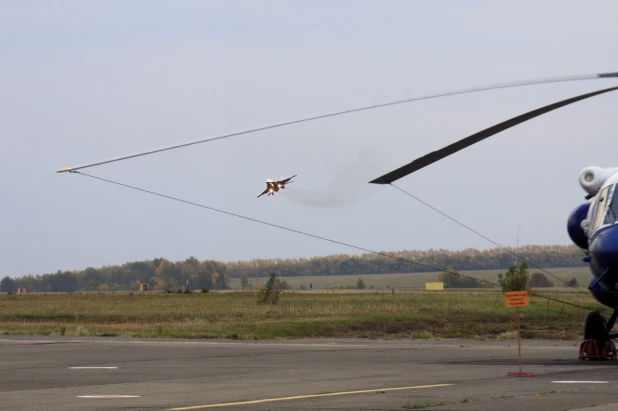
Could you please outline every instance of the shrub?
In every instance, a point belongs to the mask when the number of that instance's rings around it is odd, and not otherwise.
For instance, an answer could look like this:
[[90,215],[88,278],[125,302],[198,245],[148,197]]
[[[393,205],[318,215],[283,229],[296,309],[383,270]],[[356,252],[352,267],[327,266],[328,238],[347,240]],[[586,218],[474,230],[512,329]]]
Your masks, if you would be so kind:
[[438,280],[444,283],[444,288],[482,288],[486,287],[486,283],[473,278],[464,277],[450,267],[447,271],[445,271],[438,275]]
[[278,303],[281,291],[279,287],[283,283],[287,286],[288,283],[282,282],[276,281],[276,273],[272,272],[269,279],[258,295],[258,304],[265,304],[269,303],[275,305]]
[[554,285],[552,281],[551,281],[543,274],[537,272],[532,274],[530,278],[530,287],[540,288],[545,287],[553,287]]
[[359,289],[365,289],[365,285],[362,279],[359,277],[356,284],[356,288]]
[[528,266],[526,261],[524,261],[518,270],[515,265],[511,266],[508,271],[504,275],[499,273],[499,283],[502,288],[503,292],[516,291],[528,291],[529,287],[530,279],[528,272]]

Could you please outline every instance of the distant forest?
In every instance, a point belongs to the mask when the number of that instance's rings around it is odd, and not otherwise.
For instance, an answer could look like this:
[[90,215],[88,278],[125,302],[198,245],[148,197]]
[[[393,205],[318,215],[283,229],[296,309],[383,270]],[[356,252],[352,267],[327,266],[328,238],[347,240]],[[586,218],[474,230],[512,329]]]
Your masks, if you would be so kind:
[[[162,258],[97,268],[90,267],[80,271],[62,271],[40,275],[27,275],[13,279],[7,276],[0,281],[0,292],[15,291],[18,287],[26,288],[28,292],[139,290],[139,284],[148,284],[148,290],[172,290],[186,287],[190,289],[227,289],[230,278],[267,278],[272,271],[283,277],[347,275],[428,272],[436,270],[384,256],[367,253],[360,255],[348,255],[344,254],[321,257],[290,259],[257,259],[245,261],[225,262],[210,260],[200,261],[192,256],[184,261],[172,262]],[[445,270],[450,269],[459,271],[474,270],[507,269],[515,263],[513,254],[498,248],[485,250],[469,249],[458,251],[440,250],[383,252],[403,259]],[[574,245],[568,246],[552,245],[548,246],[530,245],[519,248],[518,254],[531,262],[530,269],[536,265],[546,268],[585,266],[582,251]]]

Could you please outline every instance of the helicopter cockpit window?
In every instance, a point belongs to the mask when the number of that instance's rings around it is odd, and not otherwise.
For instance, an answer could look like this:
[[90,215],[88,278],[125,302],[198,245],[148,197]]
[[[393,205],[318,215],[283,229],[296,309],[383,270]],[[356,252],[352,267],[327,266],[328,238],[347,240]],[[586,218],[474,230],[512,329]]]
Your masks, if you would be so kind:
[[607,210],[604,221],[604,224],[614,224],[618,219],[618,193],[617,186],[613,186],[613,192],[611,197],[608,201]]
[[599,228],[605,217],[608,200],[608,192],[610,187],[607,187],[602,190],[598,196],[596,203],[596,208],[594,214],[592,228],[591,226],[593,232]]

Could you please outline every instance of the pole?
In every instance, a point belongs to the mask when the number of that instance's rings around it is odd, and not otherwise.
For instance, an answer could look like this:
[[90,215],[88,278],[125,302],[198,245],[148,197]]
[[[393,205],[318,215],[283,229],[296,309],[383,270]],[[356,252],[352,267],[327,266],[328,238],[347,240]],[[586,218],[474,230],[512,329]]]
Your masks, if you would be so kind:
[[531,377],[535,374],[531,372],[523,372],[522,367],[522,356],[521,347],[522,343],[521,338],[520,311],[519,306],[528,306],[528,293],[525,291],[521,292],[505,292],[506,304],[507,307],[516,307],[516,323],[518,346],[518,360],[519,372],[508,372],[506,376],[515,376],[524,377],[524,376]]
[[520,228],[518,225],[517,235],[516,246],[515,263],[515,267],[517,268],[518,253],[518,249],[519,235]]
[[520,375],[522,372],[522,366],[521,347],[520,326],[520,314],[519,307],[516,307],[516,321],[517,325],[518,345],[518,352],[519,370]]

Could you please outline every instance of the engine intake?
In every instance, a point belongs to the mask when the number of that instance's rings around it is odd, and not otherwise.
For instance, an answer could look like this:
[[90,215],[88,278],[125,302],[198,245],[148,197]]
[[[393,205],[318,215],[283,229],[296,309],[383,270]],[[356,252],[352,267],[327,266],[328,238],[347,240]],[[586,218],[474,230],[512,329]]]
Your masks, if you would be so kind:
[[595,196],[598,192],[606,180],[613,175],[618,172],[618,168],[603,168],[594,166],[590,166],[583,169],[580,173],[579,182],[582,188],[591,196]]

